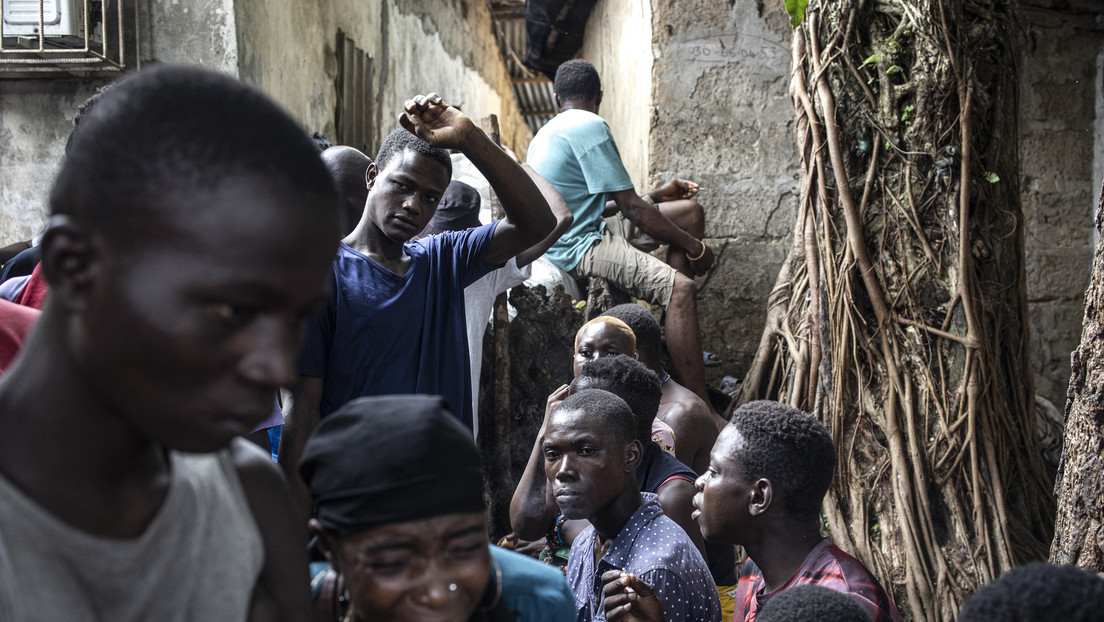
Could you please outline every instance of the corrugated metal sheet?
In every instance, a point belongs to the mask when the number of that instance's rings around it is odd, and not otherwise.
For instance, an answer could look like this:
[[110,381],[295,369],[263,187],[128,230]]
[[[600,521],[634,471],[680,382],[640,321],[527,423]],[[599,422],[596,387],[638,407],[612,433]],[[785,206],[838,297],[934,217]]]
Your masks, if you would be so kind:
[[525,0],[494,0],[489,3],[495,24],[495,34],[512,81],[514,93],[522,115],[530,128],[534,133],[556,114],[553,85],[543,74],[529,70],[520,62],[526,51],[526,34],[524,16]]

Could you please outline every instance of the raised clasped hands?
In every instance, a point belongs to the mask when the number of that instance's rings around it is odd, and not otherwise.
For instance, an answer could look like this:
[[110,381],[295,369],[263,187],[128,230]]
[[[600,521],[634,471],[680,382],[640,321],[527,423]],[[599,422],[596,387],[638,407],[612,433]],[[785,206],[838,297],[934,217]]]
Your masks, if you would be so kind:
[[399,121],[402,127],[420,138],[433,147],[447,149],[460,148],[464,143],[471,132],[476,129],[471,120],[459,110],[450,106],[436,93],[425,95],[418,95],[404,102],[404,112],[399,115]]

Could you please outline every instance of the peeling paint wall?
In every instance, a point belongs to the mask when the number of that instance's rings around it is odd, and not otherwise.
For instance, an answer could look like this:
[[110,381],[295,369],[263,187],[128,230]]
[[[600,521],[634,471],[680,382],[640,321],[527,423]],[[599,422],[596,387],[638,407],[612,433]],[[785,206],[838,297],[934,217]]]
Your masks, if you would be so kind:
[[[524,154],[530,133],[521,117],[494,37],[488,6],[483,0],[320,0],[308,2],[274,2],[262,0],[137,0],[140,13],[138,39],[142,61],[180,62],[205,66],[234,75],[258,86],[283,105],[309,131],[321,131],[332,139],[334,131],[336,61],[334,53],[339,28],[377,62],[374,93],[378,129],[384,134],[398,125],[395,119],[406,97],[435,90],[477,120],[485,114],[498,113],[504,142]],[[78,105],[108,80],[102,79],[0,80],[0,238],[0,245],[27,239],[42,230],[47,212],[46,198]]]
[[[72,119],[81,103],[114,77],[110,76],[90,78],[0,80],[0,238],[0,246],[27,239],[40,232],[46,222],[48,193],[64,153],[64,145],[72,127]],[[138,3],[140,28],[138,38],[142,63],[153,61],[198,64],[237,76],[237,48],[232,0],[212,0],[202,3],[191,0],[143,0]]]
[[143,60],[199,65],[233,75],[238,76],[238,60],[236,26],[234,11],[234,0],[207,0],[200,2],[193,0],[144,0],[139,3],[141,29],[141,51]]
[[420,93],[438,92],[448,102],[459,106],[475,120],[490,113],[498,114],[504,142],[518,150],[527,146],[529,132],[521,117],[494,36],[487,4],[476,0],[325,0],[306,3],[273,3],[266,0],[236,0],[241,78],[259,86],[292,112],[311,131],[320,131],[333,140],[335,133],[336,78],[337,68],[334,50],[339,28],[373,59],[373,106],[378,144],[387,133],[398,126],[396,118],[407,98]]
[[604,93],[599,112],[609,124],[626,168],[639,193],[652,187],[649,171],[649,133],[654,110],[652,99],[652,84],[649,78],[652,73],[652,27],[651,0],[600,0],[596,5],[587,23],[588,32],[597,31],[601,36],[587,36],[577,57],[592,61],[600,76]]
[[25,80],[0,82],[0,202],[0,246],[29,239],[41,232],[48,212],[48,193],[64,153],[64,145],[72,127],[72,119],[80,103],[89,97],[105,80],[75,80]]

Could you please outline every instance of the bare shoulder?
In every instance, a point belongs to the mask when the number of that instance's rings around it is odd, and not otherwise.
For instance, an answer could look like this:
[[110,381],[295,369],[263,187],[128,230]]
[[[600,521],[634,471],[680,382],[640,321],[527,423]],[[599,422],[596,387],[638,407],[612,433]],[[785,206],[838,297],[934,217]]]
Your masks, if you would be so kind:
[[253,443],[241,438],[235,438],[230,445],[234,465],[241,481],[244,491],[252,506],[261,499],[274,495],[287,495],[287,490],[283,476],[268,453]]
[[663,395],[658,415],[663,421],[677,430],[680,427],[698,425],[705,423],[715,426],[712,415],[703,400],[691,391],[672,380],[668,380],[664,387]]

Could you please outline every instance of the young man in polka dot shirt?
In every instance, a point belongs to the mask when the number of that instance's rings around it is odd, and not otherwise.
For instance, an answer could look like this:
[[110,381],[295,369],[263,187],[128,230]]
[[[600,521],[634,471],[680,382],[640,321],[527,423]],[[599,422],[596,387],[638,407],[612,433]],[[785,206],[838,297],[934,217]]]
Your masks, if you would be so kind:
[[606,391],[589,388],[570,396],[551,414],[539,442],[550,490],[566,519],[587,519],[591,524],[575,539],[565,573],[575,595],[578,622],[626,619],[627,609],[606,600],[606,594],[624,595],[629,581],[639,586],[656,608],[661,608],[663,617],[670,622],[720,622],[721,610],[716,588],[704,559],[683,529],[664,515],[654,495],[640,492],[635,473],[642,454],[641,442],[636,439],[634,414],[622,399]]

